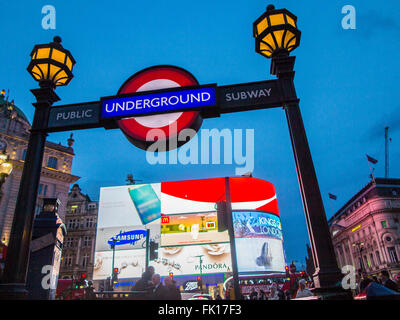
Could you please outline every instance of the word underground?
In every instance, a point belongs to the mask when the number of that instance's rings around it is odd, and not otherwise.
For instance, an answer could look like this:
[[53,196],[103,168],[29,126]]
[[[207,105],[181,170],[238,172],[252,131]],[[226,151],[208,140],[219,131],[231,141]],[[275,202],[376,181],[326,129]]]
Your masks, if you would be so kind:
[[215,89],[211,87],[204,87],[206,88],[192,89],[180,91],[158,93],[135,96],[110,98],[102,101],[102,117],[113,117],[117,116],[143,114],[163,111],[180,110],[197,107],[211,106],[216,104],[216,100]]
[[[200,129],[200,140],[201,144],[199,149],[199,139],[196,131],[192,129],[185,129],[179,132],[178,136],[169,141],[170,145],[172,144],[177,145],[177,141],[186,141],[188,137],[192,139],[189,142],[181,146],[179,150],[173,149],[168,152],[169,164],[175,164],[179,163],[184,165],[189,164],[210,164],[210,148],[212,153],[212,164],[221,164],[221,141],[223,138],[223,153],[224,155],[223,164],[232,164],[232,158],[237,166],[235,169],[235,175],[241,175],[253,171],[254,167],[254,129],[246,129],[245,134],[245,153],[243,156],[243,141],[242,137],[243,133],[243,129],[234,129],[232,135],[232,130],[228,129],[219,130],[214,128],[213,130],[205,129]],[[146,159],[148,163],[152,165],[159,164],[167,164],[167,156],[166,152],[158,152],[166,149],[167,140],[164,131],[160,129],[151,129],[146,136],[146,141],[156,141],[150,145],[146,151]],[[169,127],[169,132],[177,132],[176,127],[176,123],[172,123]]]

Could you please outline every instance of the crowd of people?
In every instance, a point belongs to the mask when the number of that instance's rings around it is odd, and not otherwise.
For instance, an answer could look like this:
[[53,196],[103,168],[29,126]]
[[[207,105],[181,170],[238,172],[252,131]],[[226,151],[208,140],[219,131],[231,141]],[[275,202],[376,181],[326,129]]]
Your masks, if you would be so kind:
[[388,271],[385,270],[381,271],[380,276],[379,278],[375,276],[368,276],[367,273],[366,273],[359,269],[358,274],[358,279],[357,283],[358,285],[355,291],[355,295],[363,292],[370,283],[374,282],[378,284],[382,285],[387,288],[396,292],[400,292],[400,277],[398,276],[396,280],[392,280]]
[[[143,299],[156,300],[183,300],[180,291],[174,279],[170,277],[165,277],[163,283],[159,274],[155,273],[154,267],[150,266],[142,275],[141,279],[138,280],[131,291],[137,292]],[[241,297],[242,299],[255,300],[288,300],[300,298],[310,297],[314,295],[311,289],[313,284],[309,279],[295,276],[295,274],[291,274],[288,284],[284,291],[278,284],[274,282],[270,284],[268,293],[261,289],[257,291],[254,287],[249,294]],[[360,270],[358,274],[357,283],[357,287],[354,291],[355,295],[363,292],[368,285],[372,282],[380,284],[393,291],[400,292],[400,277],[396,278],[395,281],[391,279],[389,273],[385,270],[380,273],[380,277],[370,276]],[[225,292],[224,298],[217,292],[214,298],[217,300],[235,300],[233,284],[229,284]]]
[[159,274],[155,273],[155,270],[153,266],[149,266],[147,270],[142,274],[141,278],[137,281],[132,289],[132,291],[138,292],[138,296],[144,299],[155,300],[180,300],[182,299],[180,291],[172,277],[164,277],[164,283],[161,282],[161,278]]

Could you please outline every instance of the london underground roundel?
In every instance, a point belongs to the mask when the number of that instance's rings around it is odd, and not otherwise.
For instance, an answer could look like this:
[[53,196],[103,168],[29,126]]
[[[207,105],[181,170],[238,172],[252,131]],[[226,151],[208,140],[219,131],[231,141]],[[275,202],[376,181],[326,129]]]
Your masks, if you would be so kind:
[[[166,151],[174,149],[189,141],[178,141],[178,135],[180,131],[191,128],[197,131],[200,127],[202,123],[202,119],[198,111],[184,111],[164,114],[127,118],[118,121],[118,125],[130,142],[140,148],[146,150],[154,141],[147,141],[145,136],[153,129],[158,129],[163,131],[164,135],[158,136],[155,140],[165,140],[165,144],[166,150],[159,151]],[[193,75],[187,71],[178,67],[165,65],[151,67],[138,72],[129,78],[119,89],[118,94],[122,94],[178,87],[190,86],[194,86],[199,84]]]

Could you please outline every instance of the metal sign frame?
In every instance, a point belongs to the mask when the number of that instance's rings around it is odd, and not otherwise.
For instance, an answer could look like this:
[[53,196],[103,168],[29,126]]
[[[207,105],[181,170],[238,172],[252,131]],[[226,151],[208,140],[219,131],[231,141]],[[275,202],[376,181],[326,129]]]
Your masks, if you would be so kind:
[[[130,117],[137,117],[176,112],[187,111],[200,111],[201,115],[204,119],[220,117],[220,114],[263,109],[281,107],[285,102],[282,98],[280,79],[272,80],[235,84],[233,85],[217,86],[215,83],[196,86],[191,86],[145,91],[101,97],[99,101],[86,102],[56,106],[52,107],[50,113],[49,120],[46,128],[47,132],[56,132],[96,128],[115,129],[119,128],[117,124],[117,120]],[[216,104],[199,107],[170,110],[153,111],[140,114],[130,115],[123,115],[103,118],[101,114],[103,102],[108,99],[115,99],[127,97],[137,97],[160,93],[181,92],[188,90],[203,88],[215,88]],[[71,116],[71,112],[80,112],[84,115],[91,110],[91,117],[75,117],[76,120],[72,121]],[[235,99],[231,96],[230,102],[223,98],[228,94],[237,94],[241,98]],[[65,113],[70,113],[66,120]],[[271,90],[266,92],[261,90],[267,89]]]

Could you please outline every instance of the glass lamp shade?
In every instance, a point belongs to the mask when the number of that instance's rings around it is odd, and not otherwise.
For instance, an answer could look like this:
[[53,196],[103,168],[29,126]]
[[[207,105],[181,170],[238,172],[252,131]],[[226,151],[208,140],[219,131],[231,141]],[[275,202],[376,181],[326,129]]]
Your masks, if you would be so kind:
[[53,204],[46,204],[45,206],[44,204],[43,211],[48,212],[53,212],[55,209],[55,205]]
[[13,167],[11,163],[7,162],[5,162],[0,165],[0,174],[3,174],[9,176],[12,171]]
[[7,161],[8,160],[8,156],[4,153],[0,153],[0,165]]
[[268,58],[282,53],[287,54],[299,46],[301,33],[297,28],[297,17],[285,9],[275,10],[273,6],[268,6],[267,11],[256,20],[253,24],[253,36],[255,37],[256,47],[256,52]]
[[63,48],[61,44],[61,40],[59,37],[55,37],[53,42],[48,44],[36,45],[31,53],[31,60],[27,69],[34,79],[39,82],[40,86],[50,85],[53,87],[67,85],[73,77],[72,70],[76,62],[69,51]]

